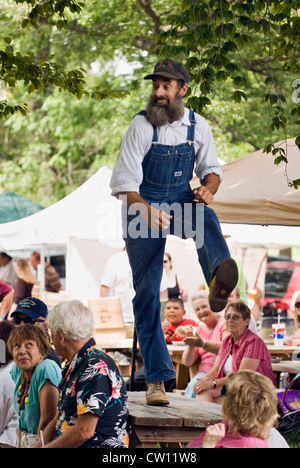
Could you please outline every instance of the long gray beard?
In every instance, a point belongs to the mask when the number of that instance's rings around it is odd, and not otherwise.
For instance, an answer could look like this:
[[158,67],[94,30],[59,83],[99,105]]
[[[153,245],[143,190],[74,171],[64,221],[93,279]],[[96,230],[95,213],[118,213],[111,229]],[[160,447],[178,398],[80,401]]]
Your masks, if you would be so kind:
[[146,110],[147,112],[147,118],[151,124],[157,127],[163,126],[165,125],[181,119],[184,114],[184,107],[181,96],[180,97],[179,92],[174,98],[167,106],[163,107],[155,106],[156,99],[150,96]]

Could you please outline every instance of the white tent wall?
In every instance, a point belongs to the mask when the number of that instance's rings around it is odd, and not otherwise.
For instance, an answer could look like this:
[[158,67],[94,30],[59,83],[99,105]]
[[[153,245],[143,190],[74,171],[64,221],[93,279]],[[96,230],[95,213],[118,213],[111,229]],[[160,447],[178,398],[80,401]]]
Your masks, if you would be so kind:
[[[205,284],[204,276],[201,268],[198,262],[198,258],[194,242],[191,240],[183,240],[172,236],[168,236],[166,246],[166,252],[170,253],[172,259],[174,271],[182,277],[187,287],[190,298],[198,292],[200,287]],[[266,270],[266,258],[267,248],[259,246],[242,246],[228,241],[229,248],[232,255],[239,260],[246,282],[246,288],[248,291],[252,289],[256,286],[263,291],[264,289],[264,282]],[[191,317],[192,309],[190,300],[186,305],[188,315]]]
[[205,281],[201,266],[200,266],[195,245],[192,240],[183,240],[174,236],[168,236],[167,239],[165,251],[171,255],[174,272],[182,277],[185,283],[189,293],[189,297],[190,297],[198,292],[201,285],[205,284]]
[[110,256],[120,251],[120,249],[109,247],[102,243],[96,240],[90,240],[80,239],[72,237],[69,241],[67,251],[67,262],[66,266],[67,274],[66,288],[71,298],[80,300],[87,305],[87,300],[90,299],[99,297],[101,280],[105,264]]
[[246,290],[249,291],[256,287],[258,287],[262,291],[264,290],[266,269],[267,267],[267,249],[262,247],[248,247],[250,246],[242,247],[237,244],[229,245],[231,254],[239,260],[243,269],[243,271],[246,283]]

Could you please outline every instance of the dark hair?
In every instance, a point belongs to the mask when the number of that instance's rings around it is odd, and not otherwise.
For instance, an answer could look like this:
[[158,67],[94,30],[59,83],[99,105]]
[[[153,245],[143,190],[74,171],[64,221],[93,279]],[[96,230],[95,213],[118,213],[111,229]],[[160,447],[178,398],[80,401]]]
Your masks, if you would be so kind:
[[178,90],[180,91],[183,87],[185,83],[184,82],[182,79],[178,79],[177,82]]
[[12,258],[12,257],[5,252],[0,252],[0,255],[5,258],[9,259],[11,262]]
[[185,308],[184,305],[183,301],[180,297],[176,296],[172,297],[170,297],[167,302],[166,305],[170,302],[172,302],[179,303],[183,309]]
[[244,320],[252,318],[251,317],[251,311],[249,307],[243,302],[241,301],[237,301],[239,302],[228,303],[226,307],[225,312],[226,313],[230,307],[234,309],[237,312],[241,314]]
[[[4,341],[6,345],[6,350],[5,363],[7,363],[13,359],[12,356],[8,350],[7,344],[9,337],[11,333],[15,328],[15,327],[14,323],[9,321],[4,320],[0,322],[0,340]],[[0,367],[2,363],[0,361]]]
[[25,324],[15,328],[11,333],[8,340],[7,346],[10,353],[13,354],[13,349],[16,344],[20,344],[27,340],[31,340],[36,342],[40,352],[45,357],[48,355],[51,349],[50,338],[47,332],[36,326],[31,324]]

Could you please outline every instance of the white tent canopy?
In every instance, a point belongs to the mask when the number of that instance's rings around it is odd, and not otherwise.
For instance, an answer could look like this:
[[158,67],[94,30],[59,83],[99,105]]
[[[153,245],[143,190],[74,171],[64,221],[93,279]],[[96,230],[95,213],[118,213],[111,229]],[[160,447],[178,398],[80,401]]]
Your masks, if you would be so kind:
[[76,190],[61,200],[40,212],[20,220],[0,225],[0,245],[8,250],[45,244],[56,245],[66,245],[71,237],[76,237],[81,239],[100,240],[113,247],[120,248],[123,244],[121,234],[120,215],[120,202],[111,196],[109,185],[112,172],[107,167],[103,167]]
[[66,275],[66,291],[74,298],[85,300],[90,297],[98,297],[101,278],[104,266],[108,258],[122,248],[124,244],[121,234],[120,202],[111,196],[111,191],[109,187],[111,172],[108,168],[103,167],[76,190],[55,204],[33,215],[20,220],[0,225],[0,243],[1,249],[9,251],[24,249],[38,250],[45,252],[47,246],[63,246],[67,248]]

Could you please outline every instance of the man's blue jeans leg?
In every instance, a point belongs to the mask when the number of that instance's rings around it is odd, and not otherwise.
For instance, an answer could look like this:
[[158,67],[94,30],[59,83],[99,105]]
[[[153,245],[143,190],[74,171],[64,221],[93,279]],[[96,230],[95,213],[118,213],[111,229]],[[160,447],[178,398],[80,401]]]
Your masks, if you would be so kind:
[[230,253],[225,239],[222,233],[219,221],[215,213],[211,208],[204,206],[204,240],[203,245],[199,249],[196,245],[199,262],[202,268],[207,284],[209,285],[216,269],[225,259],[230,257]]
[[144,364],[147,383],[152,383],[166,381],[177,377],[170,357],[162,330],[160,312],[160,286],[163,268],[163,259],[166,239],[162,238],[144,238],[131,239],[129,236],[125,241],[133,276],[134,287],[136,294],[133,300],[133,304],[135,317],[135,325],[141,352]]

